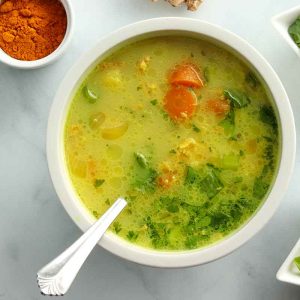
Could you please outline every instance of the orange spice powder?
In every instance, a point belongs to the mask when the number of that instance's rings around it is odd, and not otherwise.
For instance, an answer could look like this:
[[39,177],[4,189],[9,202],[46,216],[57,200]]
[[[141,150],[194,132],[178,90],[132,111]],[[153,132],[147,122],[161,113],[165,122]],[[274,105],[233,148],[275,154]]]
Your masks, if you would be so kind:
[[0,48],[12,57],[17,59],[30,61],[40,59],[52,53],[61,43],[65,35],[67,26],[67,18],[65,10],[63,6],[59,0],[8,0],[0,5]]

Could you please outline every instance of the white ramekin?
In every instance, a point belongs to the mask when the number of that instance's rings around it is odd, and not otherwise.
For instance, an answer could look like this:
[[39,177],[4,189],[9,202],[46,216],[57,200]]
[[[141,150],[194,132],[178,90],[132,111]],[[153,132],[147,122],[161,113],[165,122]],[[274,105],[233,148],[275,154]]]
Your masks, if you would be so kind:
[[276,278],[280,281],[289,283],[294,284],[300,286],[300,280],[299,271],[294,262],[295,258],[300,256],[300,239],[299,239],[294,247],[276,274]]
[[289,27],[300,15],[300,5],[294,7],[275,16],[271,19],[271,21],[274,27],[282,37],[300,58],[300,49],[296,44],[290,35],[288,31]]
[[67,29],[63,40],[57,49],[46,57],[37,60],[31,61],[25,61],[16,59],[12,57],[7,54],[0,48],[0,62],[15,68],[24,69],[35,69],[43,67],[50,64],[54,62],[62,56],[65,52],[71,40],[73,34],[74,22],[74,17],[72,5],[72,1],[68,0],[60,0],[64,7],[67,15]]
[[288,186],[294,164],[296,140],[294,121],[292,110],[286,93],[278,77],[266,60],[249,44],[234,34],[217,26],[201,21],[182,18],[158,18],[140,22],[124,27],[105,37],[100,41],[88,52],[82,56],[69,72],[63,81],[56,95],[50,114],[48,124],[47,149],[48,162],[51,176],[58,195],[64,207],[73,220],[85,232],[95,220],[82,204],[73,187],[69,178],[64,156],[64,149],[63,138],[65,121],[70,102],[77,88],[86,75],[96,64],[99,60],[105,57],[110,50],[123,44],[143,37],[175,34],[207,39],[215,41],[241,56],[261,75],[273,96],[280,121],[279,128],[282,135],[282,148],[278,173],[272,189],[267,198],[260,208],[244,226],[226,238],[215,244],[204,248],[188,251],[168,252],[142,248],[126,241],[111,232],[107,232],[99,244],[109,251],[125,259],[142,264],[158,267],[167,267],[171,268],[192,266],[209,262],[228,254],[242,245],[257,233],[269,220],[277,208]]

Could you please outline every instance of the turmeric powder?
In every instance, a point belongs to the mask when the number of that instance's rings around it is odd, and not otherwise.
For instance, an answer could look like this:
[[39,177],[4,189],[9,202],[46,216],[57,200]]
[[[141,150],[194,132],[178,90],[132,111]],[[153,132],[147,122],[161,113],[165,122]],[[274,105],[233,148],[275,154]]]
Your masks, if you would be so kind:
[[6,0],[0,6],[0,46],[2,50],[12,57],[17,59],[30,61],[40,59],[52,53],[61,43],[65,35],[67,24],[67,18],[65,10],[63,6],[59,0]]

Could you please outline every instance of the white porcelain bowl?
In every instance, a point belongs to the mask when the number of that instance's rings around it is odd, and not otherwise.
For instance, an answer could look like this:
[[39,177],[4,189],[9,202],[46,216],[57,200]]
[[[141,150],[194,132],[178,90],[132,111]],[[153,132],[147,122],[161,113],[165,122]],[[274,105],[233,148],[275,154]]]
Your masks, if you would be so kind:
[[71,40],[73,34],[74,22],[74,17],[72,5],[70,0],[60,0],[65,9],[67,17],[67,29],[63,40],[57,49],[46,57],[37,60],[31,61],[25,61],[16,59],[12,57],[7,54],[0,48],[0,62],[15,68],[24,69],[35,69],[43,67],[50,64],[54,62],[62,56],[65,52]]
[[279,79],[271,67],[261,55],[249,44],[234,34],[214,25],[204,22],[190,19],[178,18],[158,18],[144,21],[127,26],[105,37],[100,41],[90,51],[83,55],[69,72],[63,81],[56,95],[51,111],[48,125],[47,148],[48,161],[51,175],[57,193],[63,205],[75,223],[85,232],[95,220],[82,204],[71,183],[68,173],[64,156],[64,149],[63,138],[65,121],[69,106],[76,89],[89,71],[114,48],[131,41],[148,37],[175,34],[210,40],[222,45],[229,50],[244,58],[264,79],[274,99],[274,105],[277,109],[278,115],[280,120],[279,127],[282,137],[282,148],[278,173],[273,187],[266,200],[257,212],[244,226],[226,238],[215,244],[204,248],[188,251],[169,252],[146,249],[127,242],[111,232],[107,232],[99,244],[109,251],[121,257],[137,263],[158,267],[181,267],[192,266],[209,262],[228,254],[242,245],[258,232],[269,220],[277,208],[288,186],[294,164],[295,150],[295,129],[293,115],[287,95]]

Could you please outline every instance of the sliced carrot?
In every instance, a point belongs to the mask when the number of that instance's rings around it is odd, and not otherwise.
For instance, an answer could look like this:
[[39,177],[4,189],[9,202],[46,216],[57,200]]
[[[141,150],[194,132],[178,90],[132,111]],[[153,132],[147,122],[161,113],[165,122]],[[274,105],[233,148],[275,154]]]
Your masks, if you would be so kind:
[[175,85],[181,85],[189,87],[197,88],[201,88],[204,84],[202,79],[201,78],[200,73],[198,68],[192,64],[184,64],[182,65],[178,65],[173,72],[172,72],[169,80],[170,84]]
[[167,112],[172,119],[185,119],[191,117],[194,113],[196,109],[197,103],[197,99],[195,94],[187,88],[178,86],[179,87],[172,87],[167,93],[165,97],[164,103],[164,107]]
[[207,110],[212,112],[216,115],[222,117],[220,116],[224,116],[229,112],[230,108],[230,105],[228,101],[227,100],[219,99],[210,99],[212,100],[208,100],[206,104]]

